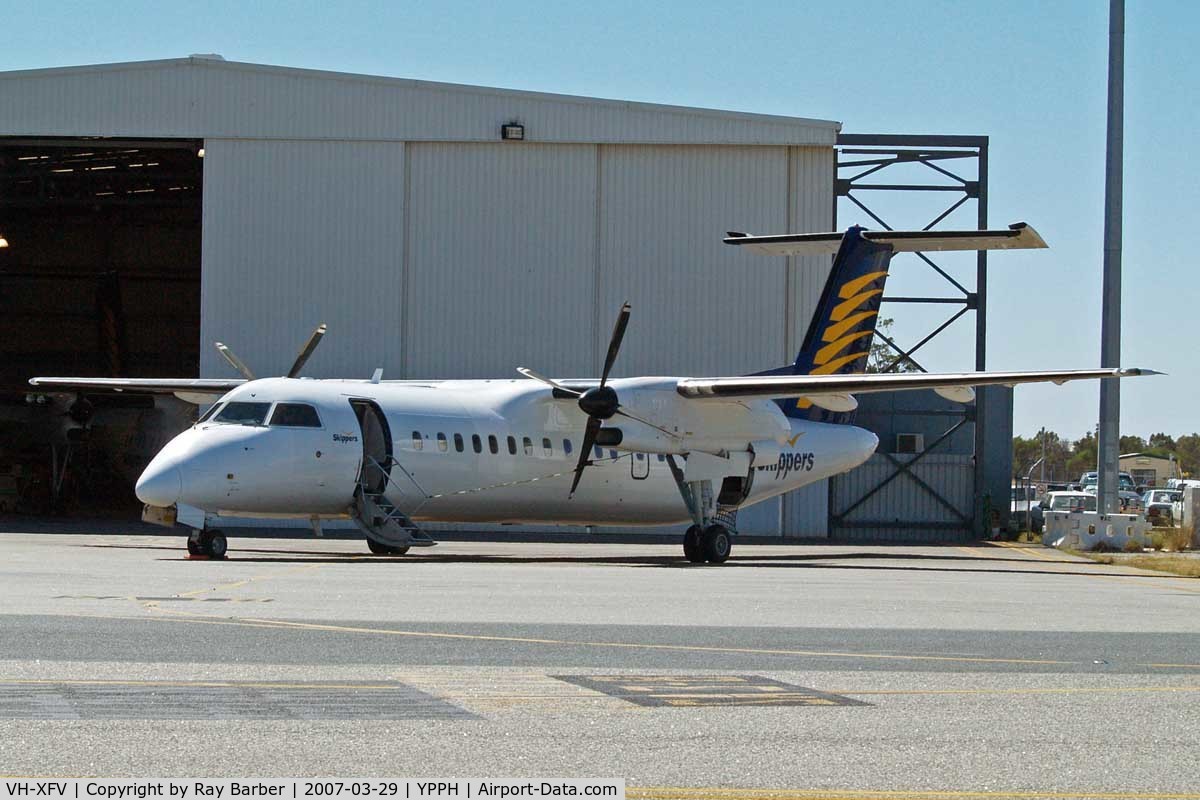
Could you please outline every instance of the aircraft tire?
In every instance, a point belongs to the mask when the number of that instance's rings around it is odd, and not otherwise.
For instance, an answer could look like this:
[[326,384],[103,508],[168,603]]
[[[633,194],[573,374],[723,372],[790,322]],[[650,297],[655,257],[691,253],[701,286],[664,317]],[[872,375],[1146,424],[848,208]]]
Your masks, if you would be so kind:
[[732,546],[729,532],[724,526],[714,524],[705,529],[701,542],[703,557],[707,562],[715,564],[724,563],[730,555]]
[[204,555],[205,553],[198,536],[193,534],[188,536],[187,543],[187,548],[189,555],[197,556]]
[[224,559],[226,556],[228,545],[226,536],[218,530],[212,530],[210,531],[205,531],[201,538],[201,545],[205,554],[214,559]]
[[684,554],[688,561],[692,563],[704,563],[706,559],[704,553],[702,545],[702,529],[696,525],[691,525],[684,534],[683,543]]
[[403,555],[407,553],[410,547],[406,546],[400,547],[386,545],[369,538],[367,540],[368,546],[371,552],[377,555]]

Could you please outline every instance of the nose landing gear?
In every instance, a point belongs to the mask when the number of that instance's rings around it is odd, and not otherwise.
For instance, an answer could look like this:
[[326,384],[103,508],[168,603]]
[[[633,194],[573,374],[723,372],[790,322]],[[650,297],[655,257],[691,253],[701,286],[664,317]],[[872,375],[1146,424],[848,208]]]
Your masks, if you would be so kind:
[[690,563],[709,563],[718,564],[723,563],[728,559],[731,552],[731,538],[729,530],[719,524],[712,524],[704,528],[698,525],[692,525],[685,533],[683,543],[684,555]]
[[227,550],[227,538],[221,531],[214,529],[201,531],[194,529],[187,540],[187,548],[190,557],[217,559],[225,559]]

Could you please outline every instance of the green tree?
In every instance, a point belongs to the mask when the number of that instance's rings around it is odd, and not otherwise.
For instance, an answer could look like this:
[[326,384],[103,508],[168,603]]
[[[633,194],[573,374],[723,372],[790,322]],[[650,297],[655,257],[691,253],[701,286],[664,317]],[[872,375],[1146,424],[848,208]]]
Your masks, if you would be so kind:
[[[903,358],[889,345],[877,336],[872,339],[866,372],[871,373],[894,372],[920,372],[920,368],[908,357]],[[877,317],[876,331],[892,338],[891,330],[895,320],[891,318]]]
[[1194,433],[1177,438],[1176,443],[1176,452],[1180,467],[1186,477],[1196,478],[1200,473],[1200,434]]
[[1132,435],[1121,435],[1119,438],[1119,450],[1120,454],[1140,453],[1148,449],[1147,444],[1141,437]]
[[1071,455],[1066,464],[1068,479],[1073,480],[1085,472],[1095,470],[1097,465],[1098,453],[1098,445],[1096,437],[1089,431],[1084,437],[1072,443]]
[[1176,448],[1176,443],[1173,437],[1165,433],[1160,432],[1152,434],[1149,438],[1148,443],[1150,448],[1159,450],[1174,451]]

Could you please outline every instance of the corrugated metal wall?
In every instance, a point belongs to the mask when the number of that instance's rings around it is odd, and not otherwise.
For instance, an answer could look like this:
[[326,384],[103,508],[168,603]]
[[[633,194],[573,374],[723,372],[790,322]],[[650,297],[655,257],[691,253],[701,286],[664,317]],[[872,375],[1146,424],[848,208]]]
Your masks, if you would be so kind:
[[410,145],[410,173],[405,344],[407,378],[519,378],[513,369],[521,364],[547,374],[570,376],[594,374],[595,334],[592,323],[595,271],[597,199],[596,147],[584,145],[420,143]]
[[206,141],[202,243],[201,375],[222,376],[234,374],[211,345],[214,340],[224,341],[259,375],[283,375],[316,323],[328,322],[331,332],[312,359],[309,375],[369,377],[373,368],[382,365],[396,371],[401,363],[403,299],[402,263],[404,224],[404,145],[400,143],[363,143],[213,140]]
[[[851,538],[890,541],[947,541],[959,537],[965,540],[970,537],[969,528],[963,526],[963,518],[970,519],[973,514],[974,480],[974,459],[972,455],[930,453],[918,459],[915,455],[874,455],[865,464],[832,481],[831,504],[835,514],[844,516],[834,533]],[[912,463],[911,474],[903,473],[883,483],[898,470],[891,458],[903,463]],[[942,497],[942,502],[915,480],[914,476]]]
[[[206,142],[203,238],[202,375],[231,374],[210,343],[224,340],[261,374],[282,373],[315,323],[325,320],[331,330],[306,371],[314,376],[368,375],[378,365],[391,377],[510,377],[519,363],[556,376],[596,375],[617,308],[627,298],[635,307],[617,374],[743,374],[791,361],[828,273],[828,261],[750,257],[720,243],[726,229],[767,232],[824,230],[829,225],[832,185],[830,148],[449,143],[314,142],[210,139]],[[788,503],[788,535],[826,535],[825,484]],[[740,522],[745,532],[780,533],[781,501],[773,501],[744,513]]]
[[[791,188],[788,216],[788,230],[795,233],[833,230],[833,205],[834,157],[831,149],[794,147],[789,149],[789,181]],[[792,257],[785,259],[788,263],[787,309],[784,314],[789,327],[786,333],[785,359],[793,360],[803,341],[811,315],[816,307],[829,274],[832,259],[825,257]],[[784,497],[782,506],[781,533],[787,537],[820,538],[828,536],[828,481],[821,481]]]
[[501,124],[516,119],[525,124],[529,138],[539,141],[587,143],[606,142],[834,145],[839,125],[834,122],[639,103],[198,59],[171,60],[0,73],[0,108],[17,111],[0,115],[0,135],[245,138],[418,141],[495,141]]

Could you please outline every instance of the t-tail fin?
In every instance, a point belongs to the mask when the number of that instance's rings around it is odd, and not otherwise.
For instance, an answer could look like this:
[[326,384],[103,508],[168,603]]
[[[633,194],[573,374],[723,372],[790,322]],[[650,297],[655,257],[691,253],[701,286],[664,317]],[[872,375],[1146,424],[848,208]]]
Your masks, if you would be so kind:
[[[1003,231],[869,231],[855,225],[842,234],[828,233],[764,236],[730,233],[724,241],[763,255],[814,255],[836,253],[832,268],[794,364],[757,374],[768,375],[832,375],[865,372],[873,340],[891,259],[895,252],[1043,248],[1047,246],[1033,228],[1020,222]],[[788,416],[828,422],[849,422],[850,413],[818,407],[806,398],[779,401]]]

